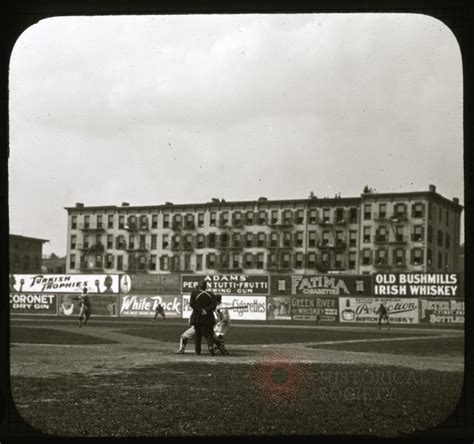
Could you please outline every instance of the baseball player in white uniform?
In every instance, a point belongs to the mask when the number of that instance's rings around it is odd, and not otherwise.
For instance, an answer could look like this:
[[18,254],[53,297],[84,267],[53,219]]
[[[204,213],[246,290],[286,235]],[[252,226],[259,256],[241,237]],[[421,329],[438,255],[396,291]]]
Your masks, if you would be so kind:
[[[217,308],[216,306],[217,323],[214,326],[213,343],[214,341],[214,350],[219,350],[224,356],[230,353],[225,349],[224,336],[228,330],[230,322],[230,318],[228,310],[222,308],[222,299],[221,295],[216,295]],[[187,342],[195,338],[195,331],[194,326],[190,326],[180,337],[180,348],[174,353],[179,354],[184,354]]]

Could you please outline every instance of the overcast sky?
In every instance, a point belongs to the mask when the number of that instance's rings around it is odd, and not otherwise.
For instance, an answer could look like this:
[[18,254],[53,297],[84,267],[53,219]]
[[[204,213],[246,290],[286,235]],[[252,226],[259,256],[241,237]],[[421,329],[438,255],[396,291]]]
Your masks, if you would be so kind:
[[124,200],[132,205],[205,202],[214,197],[236,200],[306,198],[312,190],[318,197],[359,196],[366,183],[381,192],[428,190],[428,184],[437,184],[437,191],[448,198],[463,197],[462,80],[461,54],[456,39],[447,26],[429,16],[401,14],[284,14],[280,15],[227,15],[70,17],[46,19],[27,29],[16,42],[10,61],[10,128],[9,195],[10,233],[50,239],[43,252],[66,254],[67,213],[63,208],[82,201],[85,205],[120,205]]

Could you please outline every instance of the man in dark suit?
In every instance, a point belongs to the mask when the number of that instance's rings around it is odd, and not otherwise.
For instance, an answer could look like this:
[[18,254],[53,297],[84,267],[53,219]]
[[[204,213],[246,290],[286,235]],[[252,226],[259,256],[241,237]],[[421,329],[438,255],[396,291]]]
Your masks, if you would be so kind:
[[214,311],[216,307],[216,297],[211,291],[207,290],[207,285],[206,281],[202,281],[200,285],[193,290],[190,299],[190,305],[193,310],[190,319],[190,325],[194,326],[195,332],[195,353],[199,355],[201,352],[201,344],[202,336],[205,336],[210,354],[214,356],[215,353],[213,349],[213,327],[215,323]]

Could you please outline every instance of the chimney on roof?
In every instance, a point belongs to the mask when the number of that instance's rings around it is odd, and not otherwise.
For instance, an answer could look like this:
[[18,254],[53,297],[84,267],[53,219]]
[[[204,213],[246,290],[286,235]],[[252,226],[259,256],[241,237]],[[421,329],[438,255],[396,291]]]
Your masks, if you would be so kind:
[[269,200],[265,197],[260,197],[259,196],[258,201],[267,201]]
[[432,184],[430,184],[429,187],[429,191],[432,192],[436,192],[436,186]]
[[212,198],[212,202],[214,203],[218,203],[221,201],[217,198]]
[[165,202],[165,205],[169,206],[174,204],[171,202]]
[[127,207],[131,205],[127,202],[122,202],[122,207]]
[[452,199],[453,203],[457,205],[459,205],[459,198],[456,198],[456,197]]
[[83,208],[84,206],[84,204],[80,202],[76,202],[75,205],[76,208]]

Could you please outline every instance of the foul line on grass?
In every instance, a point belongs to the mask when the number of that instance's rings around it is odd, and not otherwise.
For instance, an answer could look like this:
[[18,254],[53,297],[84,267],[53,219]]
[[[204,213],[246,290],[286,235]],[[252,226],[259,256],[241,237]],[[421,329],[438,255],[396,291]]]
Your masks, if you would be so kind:
[[107,345],[86,344],[56,344],[34,343],[23,343],[13,342],[9,344],[11,345],[18,346],[34,346],[55,347],[78,347],[99,348],[103,348]]
[[438,335],[436,336],[419,336],[403,337],[381,338],[354,339],[352,340],[341,340],[327,341],[315,342],[307,343],[312,346],[317,345],[329,345],[338,344],[357,343],[380,342],[398,341],[413,340],[425,340],[453,338],[451,335]]

